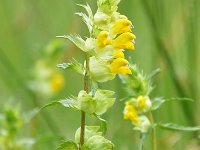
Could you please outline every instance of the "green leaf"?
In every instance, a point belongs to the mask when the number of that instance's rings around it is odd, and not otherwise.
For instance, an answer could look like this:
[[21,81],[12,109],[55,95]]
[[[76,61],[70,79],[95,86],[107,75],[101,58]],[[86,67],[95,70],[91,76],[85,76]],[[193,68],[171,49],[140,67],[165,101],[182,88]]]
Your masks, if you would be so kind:
[[92,33],[93,26],[93,22],[92,21],[85,13],[79,12],[78,13],[74,13],[77,15],[81,17],[82,17],[83,21],[84,21],[88,28],[90,33]]
[[200,130],[200,126],[194,127],[189,127],[176,124],[172,123],[159,123],[158,125],[157,123],[157,127],[158,127],[165,130],[181,131],[186,132],[190,132],[199,131]]
[[75,103],[75,100],[72,98],[68,98],[70,99],[66,99],[58,101],[54,101],[48,104],[47,104],[40,109],[40,111],[48,107],[57,105],[61,105],[68,108],[72,108],[78,110],[78,108]]
[[189,98],[173,98],[165,99],[161,97],[157,98],[155,98],[152,102],[152,106],[151,110],[156,110],[162,106],[165,102],[174,101],[186,101],[193,102],[193,100]]
[[64,142],[60,144],[58,148],[55,150],[78,150],[78,148],[77,144],[72,141],[64,141]]
[[81,35],[73,34],[75,35],[71,34],[70,35],[56,36],[59,38],[64,38],[70,40],[72,42],[79,48],[83,51],[86,52],[85,49],[85,41],[79,36]]
[[166,102],[166,100],[164,98],[160,97],[156,98],[152,101],[152,106],[151,110],[157,110],[162,104]]
[[107,131],[107,121],[103,119],[99,116],[95,114],[94,115],[100,122],[100,130],[101,130],[103,135],[105,135]]
[[83,65],[76,60],[77,59],[72,59],[69,63],[65,63],[59,64],[57,66],[58,68],[67,69],[72,69],[79,73],[80,74],[84,75],[82,74],[84,73],[84,69]]

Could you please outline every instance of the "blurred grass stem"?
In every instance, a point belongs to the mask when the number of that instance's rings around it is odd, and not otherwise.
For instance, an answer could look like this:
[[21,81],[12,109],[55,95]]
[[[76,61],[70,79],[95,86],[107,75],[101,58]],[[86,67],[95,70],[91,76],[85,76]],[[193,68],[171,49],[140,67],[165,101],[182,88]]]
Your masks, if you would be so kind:
[[[152,35],[156,43],[157,49],[164,59],[167,64],[169,68],[170,72],[169,72],[173,81],[175,87],[179,96],[182,97],[189,97],[189,96],[179,79],[179,77],[176,72],[176,68],[175,68],[172,60],[170,57],[168,48],[166,47],[163,41],[163,39],[160,33],[160,25],[158,21],[157,23],[156,16],[159,13],[154,10],[151,10],[151,8],[149,2],[146,0],[142,0],[141,2],[147,15],[149,20],[151,24],[152,30]],[[181,103],[183,111],[184,112],[186,117],[191,119],[190,120],[191,124],[195,125],[196,119],[195,121],[193,110],[190,106],[185,104],[186,103]]]
[[[2,49],[0,48],[1,53],[0,58],[0,62],[2,62],[3,66],[6,66],[7,70],[6,68],[7,74],[4,75],[7,77],[9,77],[10,76],[10,78],[16,79],[17,84],[20,85],[28,96],[28,99],[32,100],[34,107],[36,107],[40,108],[41,106],[38,100],[36,93],[35,93],[27,87],[27,85],[25,79],[15,68],[6,55]],[[53,134],[58,134],[59,128],[55,123],[55,122],[49,113],[44,111],[42,114],[42,116],[50,130],[51,130]],[[14,85],[14,88],[18,88],[17,85]],[[8,84],[13,81],[14,83],[14,80],[9,80],[10,82]],[[9,70],[10,72],[7,71]],[[9,75],[13,75],[11,76]]]

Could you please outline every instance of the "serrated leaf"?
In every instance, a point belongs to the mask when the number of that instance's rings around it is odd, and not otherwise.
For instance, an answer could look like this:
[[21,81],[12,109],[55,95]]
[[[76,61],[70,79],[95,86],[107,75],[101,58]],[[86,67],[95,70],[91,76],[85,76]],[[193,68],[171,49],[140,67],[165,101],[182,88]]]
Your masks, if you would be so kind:
[[92,28],[93,24],[92,21],[85,13],[79,12],[78,13],[74,13],[77,15],[81,17],[82,17],[83,20],[86,24],[88,28],[90,33],[92,33],[93,26]]
[[172,123],[161,123],[157,124],[157,128],[158,127],[162,129],[169,130],[178,131],[189,132],[200,131],[200,126],[194,127],[189,127],[176,124]]
[[87,4],[85,5],[79,4],[76,5],[83,7],[87,12],[90,19],[93,19],[93,14],[91,9],[89,5]]
[[162,104],[166,102],[166,100],[164,98],[160,97],[156,98],[152,101],[152,106],[151,110],[157,110]]
[[160,107],[166,102],[173,101],[186,101],[193,102],[193,100],[189,98],[172,98],[166,99],[159,97],[160,98],[156,98],[156,99],[152,101],[152,106],[151,110],[156,110]]
[[74,59],[72,59],[69,63],[65,63],[59,64],[57,66],[58,68],[67,69],[72,69],[79,73],[83,75],[84,71],[84,69],[83,65],[76,60]]
[[157,75],[159,73],[160,73],[161,70],[162,69],[158,68],[156,69],[150,73],[147,77],[147,79],[150,79]]
[[54,101],[42,107],[40,110],[42,110],[48,107],[57,105],[61,105],[68,108],[72,108],[78,110],[78,109],[75,103],[75,100],[71,98],[72,99],[68,98],[70,99],[66,99],[58,101]]
[[60,144],[60,146],[55,150],[78,150],[78,148],[77,144],[72,141],[66,141]]
[[107,131],[107,121],[103,119],[99,116],[95,114],[94,115],[100,122],[100,130],[101,130],[103,135],[105,135]]
[[64,38],[69,40],[75,44],[78,48],[85,52],[86,52],[85,47],[85,41],[79,36],[81,35],[75,34],[70,34],[70,35],[56,36],[59,38]]

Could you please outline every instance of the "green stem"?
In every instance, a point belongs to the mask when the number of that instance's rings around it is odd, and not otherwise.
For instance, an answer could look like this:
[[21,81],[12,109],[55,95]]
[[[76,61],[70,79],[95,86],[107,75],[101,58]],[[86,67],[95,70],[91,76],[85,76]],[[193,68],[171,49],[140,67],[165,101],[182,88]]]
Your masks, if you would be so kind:
[[[153,127],[152,130],[152,150],[157,150],[157,144],[156,131],[156,127]],[[154,119],[152,113],[150,112],[148,116],[149,116],[150,121],[153,126],[154,124]]]
[[[87,52],[86,54],[86,66],[84,78],[84,89],[88,94],[89,92],[89,75],[88,77],[89,69],[89,60],[90,56]],[[85,128],[85,119],[86,115],[84,111],[82,111],[81,114],[81,125],[80,140],[80,145],[81,147],[84,143]]]

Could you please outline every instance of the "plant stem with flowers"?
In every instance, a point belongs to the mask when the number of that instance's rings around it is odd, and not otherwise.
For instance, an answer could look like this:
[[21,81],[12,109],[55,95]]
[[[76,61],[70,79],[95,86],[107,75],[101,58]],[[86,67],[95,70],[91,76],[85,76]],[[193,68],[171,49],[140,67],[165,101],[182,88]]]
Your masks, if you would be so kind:
[[[129,67],[129,62],[125,58],[125,54],[124,56],[125,49],[134,50],[134,41],[136,37],[132,32],[132,23],[126,16],[122,15],[117,11],[120,0],[97,0],[98,7],[97,11],[94,15],[89,5],[79,5],[86,10],[87,14],[81,12],[75,13],[81,17],[86,24],[88,28],[90,34],[89,38],[84,39],[80,36],[76,34],[71,34],[57,37],[68,39],[76,45],[76,46],[86,54],[86,59],[83,64],[74,59],[67,63],[59,64],[58,67],[65,69],[70,69],[74,70],[84,76],[84,88],[79,93],[77,97],[70,97],[64,100],[56,101],[46,105],[44,108],[50,106],[59,104],[65,107],[80,111],[81,113],[81,127],[76,131],[75,136],[75,141],[65,141],[60,145],[58,149],[66,148],[72,148],[75,150],[84,150],[88,149],[93,150],[111,150],[114,148],[114,144],[110,141],[103,137],[106,131],[106,121],[100,117],[114,104],[115,100],[113,96],[115,92],[98,88],[98,83],[104,83],[115,78],[117,74],[126,75],[133,74]],[[95,116],[101,123],[101,126],[87,126],[85,122],[86,114]],[[89,83],[92,83],[90,87]]]

